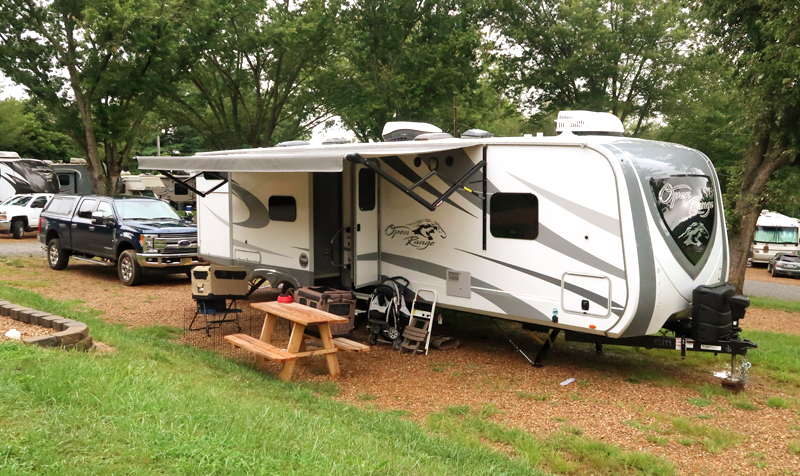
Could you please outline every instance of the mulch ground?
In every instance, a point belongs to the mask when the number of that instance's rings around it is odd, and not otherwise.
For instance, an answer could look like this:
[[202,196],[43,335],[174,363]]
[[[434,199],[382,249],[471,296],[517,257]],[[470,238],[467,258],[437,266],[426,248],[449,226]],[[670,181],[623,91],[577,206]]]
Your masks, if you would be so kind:
[[[478,409],[491,403],[500,411],[492,420],[544,435],[566,425],[580,427],[585,435],[631,450],[645,451],[662,456],[675,463],[680,474],[800,474],[800,457],[786,449],[789,442],[800,439],[800,419],[794,410],[767,407],[768,397],[795,398],[796,389],[782,389],[758,377],[758,368],[751,369],[751,383],[747,394],[759,409],[751,412],[734,407],[723,396],[712,397],[712,404],[701,409],[689,402],[700,395],[688,386],[720,385],[712,371],[728,369],[729,359],[720,355],[717,367],[701,371],[680,365],[680,361],[641,360],[629,352],[620,352],[609,346],[600,357],[591,345],[558,342],[542,368],[532,368],[491,324],[471,325],[462,317],[452,317],[436,328],[435,332],[458,337],[462,344],[457,350],[443,351],[432,350],[428,356],[401,355],[386,345],[377,345],[365,354],[339,353],[342,375],[337,381],[341,394],[336,398],[356,405],[409,411],[409,418],[422,423],[429,414],[450,406],[465,405]],[[73,262],[66,271],[51,271],[42,258],[36,278],[0,263],[0,280],[43,281],[48,284],[32,290],[54,299],[80,299],[85,305],[103,311],[106,320],[131,326],[160,325],[184,327],[186,309],[194,307],[188,278],[181,276],[155,278],[138,287],[124,287],[119,283],[115,269]],[[649,441],[646,434],[625,422],[652,423],[656,415],[688,417],[695,422],[744,435],[744,442],[715,456],[698,444],[684,446],[673,434],[663,446]],[[800,315],[775,311],[749,310],[744,327],[795,334]],[[321,382],[328,381],[325,359],[313,359],[295,369],[295,380]],[[668,374],[682,385],[655,385],[632,377],[645,372]],[[514,340],[532,359],[540,345],[528,334],[516,330]],[[355,340],[367,340],[364,328],[355,331]],[[193,333],[192,339],[202,341],[203,332]],[[760,470],[753,461],[765,461],[767,466]],[[574,382],[565,386],[559,384],[572,377]]]

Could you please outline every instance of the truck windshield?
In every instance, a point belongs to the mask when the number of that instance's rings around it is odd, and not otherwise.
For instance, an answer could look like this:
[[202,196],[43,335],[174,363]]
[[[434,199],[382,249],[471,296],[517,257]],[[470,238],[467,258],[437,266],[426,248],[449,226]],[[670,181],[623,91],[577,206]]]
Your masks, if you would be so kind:
[[15,198],[14,198],[4,203],[4,205],[11,206],[23,206],[27,204],[27,203],[33,198],[29,196],[23,196]]
[[180,217],[167,203],[154,200],[120,200],[116,202],[116,206],[123,220],[145,220],[168,219],[180,220]]
[[779,244],[790,243],[794,244],[798,243],[798,227],[779,227],[757,226],[755,234],[754,241],[760,243],[774,243]]

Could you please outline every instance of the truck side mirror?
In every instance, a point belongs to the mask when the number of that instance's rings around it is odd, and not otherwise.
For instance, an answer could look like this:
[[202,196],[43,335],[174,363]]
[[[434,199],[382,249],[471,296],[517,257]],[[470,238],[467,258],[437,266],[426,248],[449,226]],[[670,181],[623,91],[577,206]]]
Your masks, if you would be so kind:
[[91,215],[92,219],[92,223],[96,225],[102,225],[103,223],[103,215],[102,211],[93,211]]

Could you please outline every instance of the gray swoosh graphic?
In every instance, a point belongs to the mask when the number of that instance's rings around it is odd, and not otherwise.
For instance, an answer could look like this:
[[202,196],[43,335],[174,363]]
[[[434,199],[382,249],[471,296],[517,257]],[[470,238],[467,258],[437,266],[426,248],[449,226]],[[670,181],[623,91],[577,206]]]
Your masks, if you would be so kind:
[[270,223],[268,208],[255,196],[235,182],[231,180],[232,191],[245,205],[248,209],[249,215],[247,219],[233,224],[248,228],[258,229],[266,227]]
[[578,217],[612,234],[617,237],[621,237],[620,228],[620,223],[618,219],[601,214],[596,211],[574,202],[568,200],[520,178],[509,172],[506,172],[510,175],[538,194]]
[[625,279],[625,272],[615,266],[600,259],[568,241],[540,223],[539,226],[539,233],[536,241],[558,252],[592,267],[619,278]]
[[[400,175],[414,183],[418,182],[422,177],[419,175],[398,157],[384,157],[383,160],[386,164]],[[418,187],[437,197],[443,195],[435,187],[426,182]],[[448,199],[445,202],[466,213],[476,218],[476,216],[467,210]]]
[[[510,316],[523,317],[533,317],[534,319],[552,322],[550,318],[534,307],[522,300],[482,280],[472,277],[471,286],[487,289],[475,289],[474,292],[497,306]],[[443,279],[448,268],[437,264],[422,260],[388,253],[381,253],[381,260],[391,264],[432,276]]]
[[[458,249],[457,250],[509,268],[536,278],[559,287],[561,287],[561,280],[557,278],[549,276],[524,268],[464,250]],[[608,299],[600,295],[573,284],[565,284],[565,289],[604,307],[608,305]],[[612,301],[612,308],[618,308],[611,311],[620,317],[624,311],[618,303]]]
[[233,242],[234,245],[246,250],[249,249],[262,252],[263,253],[284,257],[289,258],[293,257],[289,256],[268,250],[249,244],[234,239]]

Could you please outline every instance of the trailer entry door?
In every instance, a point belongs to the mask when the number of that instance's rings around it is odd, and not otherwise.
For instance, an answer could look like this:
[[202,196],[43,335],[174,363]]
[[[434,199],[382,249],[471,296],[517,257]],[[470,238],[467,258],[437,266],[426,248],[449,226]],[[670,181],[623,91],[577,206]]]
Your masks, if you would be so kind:
[[354,274],[356,287],[361,287],[367,285],[380,282],[379,256],[379,226],[378,185],[377,174],[360,163],[353,168],[355,175],[353,182],[354,186],[353,190],[355,223],[354,244],[355,265]]

